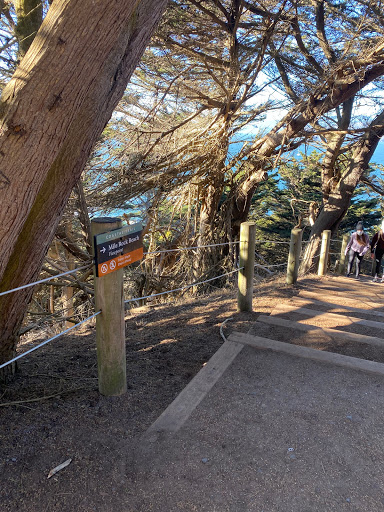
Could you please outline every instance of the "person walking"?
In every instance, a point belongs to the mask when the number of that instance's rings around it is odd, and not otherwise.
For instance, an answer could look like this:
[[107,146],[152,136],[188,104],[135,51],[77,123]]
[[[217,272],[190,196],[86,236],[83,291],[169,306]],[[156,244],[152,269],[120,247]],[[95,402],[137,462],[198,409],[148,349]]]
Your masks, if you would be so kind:
[[359,221],[356,226],[356,231],[352,234],[348,243],[345,251],[345,255],[348,255],[348,263],[347,272],[346,276],[349,277],[351,273],[354,262],[356,258],[355,275],[356,279],[359,279],[360,270],[361,262],[363,258],[365,253],[370,249],[369,237],[364,231],[363,222]]
[[[381,228],[373,237],[370,245],[371,249],[371,258],[375,260],[375,274],[373,280],[375,282],[377,282],[379,278],[379,274],[381,270],[381,261],[384,254],[384,220],[381,225]],[[384,282],[384,273],[382,276],[381,282]]]

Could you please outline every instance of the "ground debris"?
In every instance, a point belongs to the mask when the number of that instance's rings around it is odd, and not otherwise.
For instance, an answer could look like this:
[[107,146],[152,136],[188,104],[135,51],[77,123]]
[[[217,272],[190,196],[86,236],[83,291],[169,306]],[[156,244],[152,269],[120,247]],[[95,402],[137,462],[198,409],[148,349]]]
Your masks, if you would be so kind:
[[50,471],[47,477],[48,479],[50,478],[58,472],[68,466],[72,461],[72,459],[68,459],[62,463],[51,470]]

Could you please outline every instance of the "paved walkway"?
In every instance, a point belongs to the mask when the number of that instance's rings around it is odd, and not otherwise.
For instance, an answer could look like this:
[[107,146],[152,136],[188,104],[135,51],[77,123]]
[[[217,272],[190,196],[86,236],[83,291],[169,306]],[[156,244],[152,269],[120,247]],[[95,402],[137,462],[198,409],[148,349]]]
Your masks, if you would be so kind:
[[373,283],[367,278],[357,281],[344,278],[326,278],[322,281],[303,280],[299,296],[279,305],[269,317],[259,317],[247,336],[233,333],[216,354],[150,428],[137,445],[127,468],[132,487],[130,511],[282,512],[384,511],[384,335],[382,330],[384,318],[384,285]]

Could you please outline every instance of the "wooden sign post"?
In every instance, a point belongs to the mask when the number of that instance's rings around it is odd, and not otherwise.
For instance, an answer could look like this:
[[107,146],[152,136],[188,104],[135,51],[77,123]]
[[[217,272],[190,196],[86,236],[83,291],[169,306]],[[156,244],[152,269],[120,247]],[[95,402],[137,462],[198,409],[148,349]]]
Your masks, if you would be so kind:
[[[123,267],[98,278],[96,268],[94,272],[95,301],[96,311],[102,310],[96,318],[96,335],[98,370],[98,381],[100,394],[111,396],[124,394],[127,390],[126,371],[125,329],[124,314],[123,283]],[[91,220],[91,229],[93,237],[121,227],[121,218],[102,217]]]

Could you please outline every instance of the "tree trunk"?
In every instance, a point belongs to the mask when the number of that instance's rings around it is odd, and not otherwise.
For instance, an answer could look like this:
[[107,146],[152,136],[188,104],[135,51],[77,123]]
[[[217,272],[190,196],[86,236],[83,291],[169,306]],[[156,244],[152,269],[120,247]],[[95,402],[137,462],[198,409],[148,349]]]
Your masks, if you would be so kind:
[[77,205],[80,223],[85,245],[87,250],[90,255],[92,251],[92,246],[91,225],[88,213],[87,203],[86,202],[83,184],[80,179],[74,188],[77,198]]
[[384,111],[370,124],[372,128],[367,131],[356,145],[353,153],[349,167],[337,185],[329,195],[327,201],[316,220],[311,230],[310,239],[310,243],[307,245],[303,260],[299,271],[301,275],[306,273],[315,271],[318,261],[321,245],[321,238],[323,230],[331,230],[333,236],[337,231],[338,227],[348,210],[352,196],[359,181],[369,164],[371,158],[381,138],[384,134],[384,128],[376,129],[372,127],[381,125],[384,120]]
[[[345,69],[346,75],[350,73],[350,79],[341,85],[327,81],[320,85],[315,95],[302,101],[290,110],[288,114],[266,135],[254,142],[252,146],[244,150],[242,158],[249,157],[245,160],[243,165],[253,166],[254,170],[246,174],[246,178],[238,183],[237,189],[234,193],[232,223],[234,227],[232,232],[236,233],[240,224],[245,221],[250,207],[253,195],[258,185],[266,176],[267,169],[273,167],[278,147],[282,151],[289,149],[289,142],[301,132],[307,125],[318,117],[334,109],[345,102],[347,111],[354,96],[364,87],[379,77],[384,76],[384,61],[376,62],[376,56],[373,51],[372,55],[368,55],[364,65],[360,70],[361,75],[357,76],[356,71]],[[337,80],[336,73],[333,80]]]
[[333,133],[327,137],[327,149],[323,160],[321,177],[322,179],[322,188],[323,204],[326,204],[334,183],[339,181],[340,177],[336,168],[338,158],[340,154],[340,150],[344,141],[346,136],[346,132],[349,128],[354,100],[354,96],[347,101],[343,103],[342,114],[341,118],[338,124],[338,127],[342,132]]
[[253,175],[252,185],[250,187],[248,182],[245,183],[247,187],[238,187],[235,191],[232,198],[230,207],[231,211],[231,235],[233,240],[239,239],[241,224],[247,220],[252,201],[253,196],[259,185],[263,181],[267,179],[267,173],[264,169],[260,169],[258,172],[254,172]]
[[[34,41],[3,93],[0,103],[0,291],[5,291],[30,282],[37,276],[45,254],[52,239],[60,216],[73,187],[78,180],[93,147],[123,94],[126,86],[166,5],[166,0],[111,0],[107,2],[100,0],[63,0],[53,3]],[[0,297],[0,363],[7,361],[14,352],[19,328],[32,293],[31,288]]]
[[[73,298],[74,292],[74,288],[70,286],[65,286],[62,291],[63,315],[64,317],[71,318],[74,316],[74,303]],[[66,262],[65,266],[70,270],[76,269],[73,256],[69,251],[64,248],[64,253]],[[69,238],[71,238],[72,232],[71,225],[69,222],[65,227],[66,233]],[[64,323],[65,329],[72,327],[75,323],[67,319]]]
[[[194,280],[206,279],[218,274],[216,266],[219,259],[219,251],[220,247],[203,247],[208,245],[220,242],[220,234],[216,231],[219,202],[223,192],[224,175],[222,169],[217,169],[211,183],[202,191],[202,202],[199,215],[199,232],[197,242],[198,247],[193,265]],[[200,285],[192,290],[196,293],[200,293],[207,289],[207,285]]]

